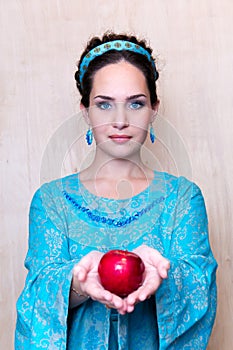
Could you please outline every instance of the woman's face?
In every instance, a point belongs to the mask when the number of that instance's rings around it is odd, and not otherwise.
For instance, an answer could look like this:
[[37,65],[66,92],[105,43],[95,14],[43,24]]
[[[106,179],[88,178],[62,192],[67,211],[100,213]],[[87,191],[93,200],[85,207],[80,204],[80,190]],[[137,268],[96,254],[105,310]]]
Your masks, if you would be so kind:
[[102,152],[102,154],[112,158],[124,158],[131,159],[139,155],[140,149],[146,138],[149,125],[154,120],[158,105],[151,107],[150,95],[144,75],[140,70],[131,64],[125,61],[114,64],[110,64],[98,70],[93,79],[93,84],[90,96],[90,106],[88,110],[88,122],[92,128],[97,147],[97,152]]

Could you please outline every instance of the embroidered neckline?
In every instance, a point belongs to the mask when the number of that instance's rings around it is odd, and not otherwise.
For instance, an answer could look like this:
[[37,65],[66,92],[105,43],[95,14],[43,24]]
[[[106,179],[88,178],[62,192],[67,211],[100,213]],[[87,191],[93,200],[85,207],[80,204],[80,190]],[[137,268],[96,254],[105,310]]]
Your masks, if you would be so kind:
[[164,195],[159,197],[154,200],[144,208],[138,211],[134,214],[130,216],[121,218],[111,218],[94,213],[91,209],[81,205],[72,197],[64,190],[62,192],[65,198],[70,202],[71,202],[74,207],[80,211],[86,214],[91,220],[95,222],[99,222],[110,226],[122,227],[127,225],[136,220],[137,220],[143,215],[151,210],[155,205],[160,203],[165,200],[165,199]]
[[151,190],[151,189],[154,184],[156,175],[155,171],[152,179],[144,189],[140,192],[136,194],[131,197],[129,197],[118,199],[113,198],[109,197],[102,196],[97,195],[92,192],[84,185],[80,179],[80,173],[77,173],[79,190],[82,192],[82,195],[92,202],[93,201],[99,200],[103,201],[107,201],[109,203],[113,202],[124,203],[134,200],[137,200],[139,197],[141,201],[141,196],[144,194],[148,194]]

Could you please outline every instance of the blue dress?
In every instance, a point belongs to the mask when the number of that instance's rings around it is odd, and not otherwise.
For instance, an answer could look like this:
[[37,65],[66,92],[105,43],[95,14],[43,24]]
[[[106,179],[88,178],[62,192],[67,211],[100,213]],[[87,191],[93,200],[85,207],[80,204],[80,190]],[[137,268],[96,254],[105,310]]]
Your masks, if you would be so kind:
[[[147,189],[130,199],[118,200],[97,197],[85,189],[76,174],[42,185],[33,198],[30,210],[30,224],[29,247],[25,263],[28,273],[24,289],[17,302],[17,321],[15,337],[15,350],[37,349],[62,350],[175,350],[206,349],[213,325],[216,311],[216,262],[212,254],[208,238],[208,225],[205,206],[200,189],[193,183],[182,177],[178,178],[169,174],[155,171],[153,181]],[[132,313],[121,315],[90,299],[73,309],[69,309],[69,295],[73,266],[85,255],[94,249],[105,252],[111,249],[126,249],[131,251],[141,244],[145,244],[156,249],[171,262],[168,279],[164,280],[154,296],[144,302],[138,303]]]

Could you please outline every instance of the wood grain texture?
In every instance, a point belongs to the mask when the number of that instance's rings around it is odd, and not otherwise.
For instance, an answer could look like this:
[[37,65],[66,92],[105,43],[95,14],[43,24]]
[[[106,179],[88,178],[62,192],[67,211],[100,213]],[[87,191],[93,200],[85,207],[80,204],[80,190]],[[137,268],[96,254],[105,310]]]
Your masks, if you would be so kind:
[[[27,247],[27,214],[31,198],[35,190],[44,181],[79,170],[91,159],[93,150],[87,148],[84,142],[85,125],[79,112],[79,99],[73,78],[75,63],[87,40],[94,34],[99,34],[108,29],[135,33],[149,40],[157,57],[160,76],[158,86],[161,105],[158,118],[154,125],[157,135],[157,142],[153,147],[147,142],[144,149],[145,161],[154,167],[180,175],[184,175],[195,181],[202,189],[208,210],[211,244],[219,265],[218,274],[219,303],[216,322],[208,350],[232,350],[233,296],[232,290],[233,278],[233,240],[232,236],[233,218],[233,189],[232,184],[233,162],[232,156],[233,136],[232,118],[233,100],[232,96],[233,74],[233,3],[229,0],[175,0],[149,0],[144,2],[133,0],[103,1],[50,0],[45,2],[24,0],[0,0],[0,39],[1,45],[0,68],[0,113],[1,209],[0,259],[1,269],[0,294],[0,349],[13,349],[13,336],[15,325],[15,303],[24,283],[25,273],[23,262]],[[52,151],[53,161],[47,162]]]

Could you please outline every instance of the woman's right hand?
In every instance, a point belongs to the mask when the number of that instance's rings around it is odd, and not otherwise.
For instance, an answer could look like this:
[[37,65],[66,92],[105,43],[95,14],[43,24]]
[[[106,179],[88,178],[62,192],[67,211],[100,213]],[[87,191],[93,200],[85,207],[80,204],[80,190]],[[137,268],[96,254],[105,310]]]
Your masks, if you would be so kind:
[[[120,314],[123,308],[124,300],[118,296],[104,289],[100,282],[98,271],[98,266],[103,253],[96,251],[92,251],[83,257],[78,264],[75,265],[73,271],[72,287],[76,290],[81,294],[90,296],[94,300],[98,301],[103,304],[110,308],[116,308]],[[74,304],[74,302],[71,303]]]

